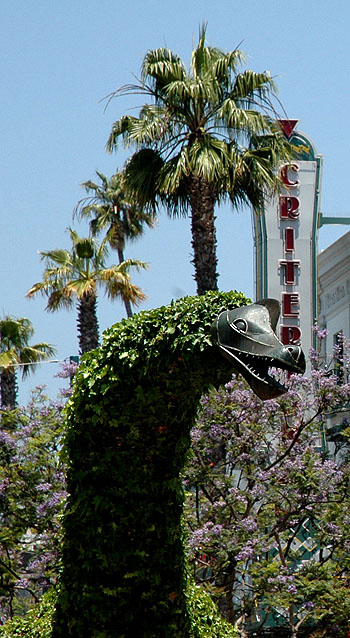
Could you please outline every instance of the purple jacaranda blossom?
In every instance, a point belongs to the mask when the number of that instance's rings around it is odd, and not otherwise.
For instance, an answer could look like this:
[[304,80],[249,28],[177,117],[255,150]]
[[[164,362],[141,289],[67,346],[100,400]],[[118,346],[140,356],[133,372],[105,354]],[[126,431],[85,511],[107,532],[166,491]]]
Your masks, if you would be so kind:
[[257,528],[257,523],[256,519],[252,516],[249,516],[240,521],[240,526],[247,531],[254,532]]
[[5,478],[1,480],[0,481],[0,495],[6,493],[6,491],[8,487],[10,484],[10,480],[9,478]]
[[27,589],[29,595],[21,599],[21,605],[31,604],[33,596],[39,598],[48,585],[56,580],[59,558],[58,534],[60,527],[60,519],[66,493],[63,461],[60,455],[62,447],[63,428],[62,413],[63,403],[52,401],[45,395],[44,388],[37,387],[33,392],[32,398],[28,405],[13,411],[1,411],[0,446],[1,457],[0,470],[0,510],[1,524],[0,557],[4,570],[11,569],[10,573],[17,575],[17,580],[13,582],[13,589],[2,590],[0,597],[0,616],[5,619],[17,611],[17,590]]
[[70,398],[72,394],[72,388],[60,388],[60,394],[65,398]]
[[3,445],[11,449],[15,449],[16,445],[16,441],[12,434],[4,430],[0,429],[0,445]]
[[52,484],[50,483],[43,483],[36,486],[36,488],[37,491],[46,492],[50,492],[48,491],[52,489]]
[[70,362],[72,363],[64,363],[61,365],[61,369],[59,371],[55,376],[55,377],[62,378],[73,378],[78,368],[78,364],[74,362]]
[[67,494],[65,491],[62,491],[51,494],[47,501],[39,505],[37,510],[38,518],[42,518],[43,516],[47,515],[49,511],[56,507],[56,506],[61,504],[64,499],[66,498]]
[[[194,453],[185,478],[192,510],[189,554],[199,579],[203,577],[213,588],[230,574],[233,596],[240,610],[244,604],[241,582],[247,583],[247,605],[251,604],[251,596],[256,596],[260,606],[262,592],[269,595],[269,604],[277,606],[302,599],[304,583],[302,578],[325,561],[333,561],[332,551],[350,552],[350,538],[346,531],[350,526],[345,520],[350,503],[347,486],[350,474],[349,460],[343,457],[339,468],[339,459],[329,457],[323,446],[323,435],[329,410],[337,408],[340,402],[349,400],[350,388],[347,383],[340,386],[337,376],[331,373],[319,350],[315,349],[312,362],[315,367],[309,377],[291,376],[287,382],[289,392],[276,400],[263,402],[254,397],[243,381],[237,376],[221,390],[214,391],[203,400],[192,441]],[[195,549],[210,559],[210,573],[201,571],[196,561]],[[209,531],[216,523],[222,526],[222,532],[215,537]],[[305,559],[306,551],[315,551],[315,558]],[[312,605],[302,607],[307,616],[312,612]],[[342,513],[342,520],[332,520],[333,506],[336,517]],[[327,544],[327,551],[319,552],[321,542]],[[191,491],[191,480],[197,491]],[[347,506],[341,510],[342,501]]]
[[322,328],[317,324],[315,324],[312,328],[312,329],[316,336],[318,340],[322,341],[323,340],[328,336],[329,332],[327,328]]
[[236,555],[236,560],[239,561],[243,561],[250,560],[255,554],[255,548],[258,543],[258,539],[251,539],[253,540],[248,540],[246,544],[240,550]]

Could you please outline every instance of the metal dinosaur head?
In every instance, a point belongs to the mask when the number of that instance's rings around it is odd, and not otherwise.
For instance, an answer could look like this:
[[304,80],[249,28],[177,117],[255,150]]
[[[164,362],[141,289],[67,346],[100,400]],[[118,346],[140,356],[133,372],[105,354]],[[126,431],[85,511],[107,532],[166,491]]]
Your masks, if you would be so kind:
[[254,392],[263,400],[274,398],[287,391],[286,387],[272,375],[270,368],[280,369],[292,373],[304,374],[305,370],[305,359],[301,346],[289,345],[283,345],[276,335],[275,331],[280,312],[280,305],[278,301],[273,299],[263,299],[253,304],[222,312],[212,326],[212,334],[223,356],[229,360],[236,371],[244,377]]

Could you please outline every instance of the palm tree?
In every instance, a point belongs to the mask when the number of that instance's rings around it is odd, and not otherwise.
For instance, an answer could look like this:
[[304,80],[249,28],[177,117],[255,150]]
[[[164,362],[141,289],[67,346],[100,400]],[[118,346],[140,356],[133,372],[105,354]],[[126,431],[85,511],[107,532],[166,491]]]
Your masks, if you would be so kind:
[[46,262],[43,281],[36,283],[26,294],[29,298],[39,293],[48,297],[46,309],[50,311],[56,311],[62,308],[71,308],[77,299],[78,319],[77,318],[80,355],[99,346],[99,335],[97,315],[97,286],[103,287],[111,300],[117,297],[129,299],[131,303],[137,305],[145,299],[145,295],[139,287],[131,283],[129,271],[134,266],[137,270],[148,267],[146,263],[136,260],[125,260],[120,265],[105,266],[105,259],[108,253],[106,240],[99,244],[92,237],[82,238],[73,229],[68,228],[72,244],[71,252],[65,249],[40,252],[42,260]]
[[[131,197],[127,192],[123,172],[117,171],[109,180],[103,173],[96,171],[100,184],[90,180],[82,184],[88,194],[88,196],[79,201],[74,210],[74,215],[77,214],[81,218],[90,218],[90,229],[92,236],[96,236],[101,230],[107,229],[107,238],[112,248],[117,251],[119,264],[125,261],[124,252],[126,240],[132,240],[141,236],[145,225],[152,228],[156,219],[154,210],[140,207],[132,201]],[[132,310],[130,300],[125,296],[124,303],[128,317],[132,316]]]
[[30,320],[26,318],[17,318],[9,316],[5,316],[0,322],[0,380],[1,406],[12,409],[17,405],[17,381],[16,368],[20,366],[22,370],[22,379],[35,370],[34,364],[44,361],[51,357],[55,354],[55,348],[44,342],[30,345],[29,342],[34,333],[34,329]]
[[289,148],[276,121],[275,98],[275,87],[269,72],[257,73],[247,69],[239,74],[238,69],[245,57],[238,48],[227,53],[205,44],[206,30],[205,24],[200,30],[198,46],[193,50],[189,71],[177,54],[164,47],[148,51],[143,60],[141,78],[137,84],[125,85],[109,96],[109,100],[118,95],[138,94],[150,101],[141,107],[138,117],[125,115],[114,123],[106,146],[110,152],[115,149],[121,138],[125,146],[136,149],[125,168],[128,184],[141,205],[165,204],[170,215],[187,214],[190,210],[194,269],[198,295],[217,287],[216,233],[214,209],[216,204],[228,198],[235,207],[248,203],[258,212],[262,210],[266,194],[276,190],[279,181],[275,171],[278,161],[289,156]]

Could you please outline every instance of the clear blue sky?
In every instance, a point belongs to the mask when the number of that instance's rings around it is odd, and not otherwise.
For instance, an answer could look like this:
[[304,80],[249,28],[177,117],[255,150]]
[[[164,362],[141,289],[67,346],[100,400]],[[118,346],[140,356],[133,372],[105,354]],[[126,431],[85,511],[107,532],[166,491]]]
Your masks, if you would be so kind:
[[[2,0],[0,10],[0,58],[2,85],[0,125],[1,149],[0,191],[1,195],[1,281],[0,313],[30,318],[35,328],[34,341],[46,340],[57,347],[57,358],[61,359],[77,353],[76,314],[62,311],[53,315],[44,312],[45,299],[27,300],[24,293],[43,276],[38,251],[69,246],[65,230],[72,222],[72,209],[84,193],[79,185],[100,170],[109,176],[125,162],[124,151],[113,155],[106,154],[105,145],[113,121],[135,105],[129,98],[117,98],[105,112],[103,97],[138,75],[142,58],[148,49],[165,46],[175,50],[187,63],[198,35],[198,25],[207,20],[207,42],[228,51],[239,45],[246,53],[248,67],[256,71],[270,70],[279,88],[279,96],[289,117],[300,120],[299,129],[310,137],[324,157],[322,212],[327,215],[350,215],[347,192],[349,180],[349,127],[350,97],[349,82],[350,40],[349,36],[350,6],[347,0],[296,0],[289,2],[282,0],[178,0],[172,3],[160,0]],[[147,308],[166,304],[173,298],[195,292],[190,259],[189,220],[170,220],[163,214],[156,229],[128,248],[126,256],[148,261],[152,268],[136,280],[148,295]],[[235,288],[253,297],[253,257],[250,212],[232,212],[228,207],[217,211],[220,288],[226,290]],[[29,389],[37,383],[47,383],[52,396],[66,383],[52,378],[59,368],[56,364],[45,364],[20,389],[20,401],[27,401]],[[124,317],[123,307],[119,302],[112,304],[102,298],[99,304],[99,321],[102,330]],[[348,228],[328,226],[319,234],[321,250],[345,232]]]

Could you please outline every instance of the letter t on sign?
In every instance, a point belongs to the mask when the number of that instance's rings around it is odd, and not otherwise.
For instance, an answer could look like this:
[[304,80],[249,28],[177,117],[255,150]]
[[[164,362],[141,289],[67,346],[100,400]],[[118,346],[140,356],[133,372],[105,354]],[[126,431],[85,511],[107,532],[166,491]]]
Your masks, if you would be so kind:
[[287,285],[296,285],[296,269],[300,264],[300,260],[291,259],[293,260],[279,260],[279,266],[284,268],[284,283]]

